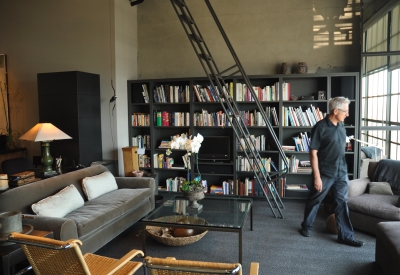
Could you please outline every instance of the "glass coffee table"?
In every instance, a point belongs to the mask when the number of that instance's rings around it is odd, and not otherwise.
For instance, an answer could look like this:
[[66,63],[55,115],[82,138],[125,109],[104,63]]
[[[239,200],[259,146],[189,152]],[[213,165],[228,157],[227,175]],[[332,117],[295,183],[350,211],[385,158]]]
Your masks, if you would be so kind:
[[[248,216],[250,215],[250,230],[252,231],[253,220],[252,209],[252,204],[253,200],[250,198],[228,197],[206,197],[198,202],[203,205],[202,210],[198,211],[187,207],[188,201],[181,196],[174,196],[155,209],[146,216],[141,219],[143,230],[143,251],[146,256],[146,226],[155,226],[165,228],[185,228],[194,229],[199,231],[204,230],[228,232],[234,232],[238,233],[239,239],[239,263],[242,263],[242,232]],[[196,217],[206,221],[202,224],[183,224],[165,219],[162,217],[169,217],[175,215]]]

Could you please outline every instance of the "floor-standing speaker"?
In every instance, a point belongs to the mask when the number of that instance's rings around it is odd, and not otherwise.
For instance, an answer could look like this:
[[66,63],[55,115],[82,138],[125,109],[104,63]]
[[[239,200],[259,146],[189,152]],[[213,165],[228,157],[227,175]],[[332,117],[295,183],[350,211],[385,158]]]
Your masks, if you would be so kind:
[[41,73],[37,74],[38,86],[39,116],[40,123],[49,122],[73,138],[70,140],[58,140],[51,143],[50,150],[53,158],[62,157],[62,166],[69,167],[73,165],[82,164],[88,167],[92,161],[97,161],[102,160],[101,120],[100,101],[100,76],[96,74],[76,71],[63,72]]

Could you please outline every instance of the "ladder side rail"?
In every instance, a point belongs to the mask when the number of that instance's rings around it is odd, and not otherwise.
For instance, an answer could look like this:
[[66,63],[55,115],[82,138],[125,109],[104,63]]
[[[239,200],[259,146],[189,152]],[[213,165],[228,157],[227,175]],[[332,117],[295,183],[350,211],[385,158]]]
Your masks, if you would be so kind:
[[[288,163],[286,157],[286,155],[283,150],[282,146],[281,146],[272,126],[268,119],[267,115],[260,102],[257,97],[257,94],[256,94],[250,81],[247,76],[244,76],[245,81],[251,93],[253,98],[255,99],[254,101],[256,104],[262,116],[265,123],[269,130],[274,141],[277,146],[278,151],[282,158],[286,167],[288,167]],[[286,175],[288,169],[282,169],[283,174]]]
[[[265,174],[261,166],[262,162],[261,158],[254,142],[251,138],[247,128],[238,112],[236,111],[232,114],[234,114],[234,119],[232,120],[232,124],[237,124],[238,128],[232,125],[238,140],[240,141],[240,137],[244,137],[243,141],[245,142],[246,147],[243,151],[248,160],[253,159],[253,163],[255,163],[256,169],[254,169],[254,166],[251,166],[256,178],[262,187],[261,181],[262,182],[261,177],[264,180],[271,179],[271,181],[280,180],[280,173],[277,178],[272,180],[268,173]],[[275,187],[272,188],[271,185],[267,184],[267,188],[268,188],[273,199],[278,208],[280,214],[283,219],[283,215],[280,209],[280,207],[284,208],[282,201],[279,195],[276,191]],[[242,134],[246,130],[248,134],[239,135],[236,128],[240,129]],[[267,195],[266,198],[271,208],[272,206]],[[226,113],[226,109],[221,99],[220,101]],[[223,95],[227,100],[229,98],[224,92]],[[277,217],[272,207],[271,209],[275,217]],[[257,172],[261,173],[262,177],[258,176]],[[221,88],[221,84],[222,83],[218,82],[220,90]],[[232,104],[236,107],[234,100]],[[210,78],[210,80],[213,86],[214,84]],[[247,152],[250,151],[251,155]],[[266,195],[265,191],[262,192]],[[227,104],[230,104],[229,100]],[[266,170],[264,165],[263,168]],[[212,87],[215,89],[215,86]]]
[[[263,191],[264,194],[268,203],[275,218],[277,218],[277,215],[272,204],[271,204],[270,200],[265,191]],[[238,133],[238,129],[234,126],[232,127],[234,131],[237,138],[238,139],[239,139],[241,135]],[[268,187],[270,191],[271,194],[274,194],[273,190],[271,190],[269,184]],[[235,116],[233,120],[232,118],[232,121],[237,121],[236,117]],[[283,216],[279,208],[278,208],[282,218],[283,218]],[[246,151],[245,152],[246,157],[249,157]],[[275,203],[277,204],[275,197],[274,199]],[[264,179],[266,178],[264,175]],[[240,116],[239,119],[241,120]],[[240,124],[239,127],[240,129]]]
[[[244,69],[240,62],[238,57],[235,52],[222,26],[209,0],[205,0],[205,2],[214,20],[224,39],[227,46],[231,52],[232,55],[248,86],[251,87],[251,92],[254,97],[255,95],[255,93]],[[261,105],[257,98],[256,96],[256,101],[264,120],[265,121],[266,121],[267,126],[277,146],[279,153],[284,160],[285,164],[286,165],[287,165],[286,156],[283,151],[272,127],[269,122],[263,109]],[[287,174],[287,172],[285,173],[283,174]]]
[[[261,177],[257,173],[253,166],[251,167],[261,185],[261,178],[264,180],[270,179],[273,181],[269,174],[265,175],[259,164],[261,163],[261,157],[256,149],[255,152],[255,145],[243,120],[236,104],[232,97],[225,93],[224,88],[228,90],[222,74],[231,70],[237,67],[240,70],[231,74],[232,75],[241,72],[246,81],[250,83],[247,76],[224,31],[209,1],[205,0],[208,7],[236,63],[236,65],[232,66],[223,72],[219,72],[218,68],[204,40],[201,35],[199,30],[184,0],[170,0],[192,45],[212,86],[217,93],[220,102],[226,114],[228,114],[224,102],[228,106],[231,112],[231,120],[232,127],[238,140],[243,136],[245,142],[252,153],[258,172],[261,172]],[[273,129],[270,125],[265,113],[257,98],[255,97],[260,110],[263,114],[263,118],[270,127],[268,128],[275,141],[279,150],[280,145]],[[283,219],[283,216],[275,197],[277,195],[283,207],[283,204],[273,184],[266,183]],[[273,213],[277,217],[274,210],[264,189],[262,188]],[[205,62],[211,73],[211,75],[204,64]],[[245,155],[249,158],[248,152],[245,151]],[[177,6],[178,6],[182,14],[179,13]],[[212,78],[212,76],[217,84],[216,86]],[[222,100],[221,93],[225,100]],[[277,178],[282,174],[278,173]],[[224,85],[222,87],[220,79]],[[219,89],[214,88],[218,86]],[[286,156],[283,158],[286,160]]]
[[[254,142],[250,137],[250,133],[249,133],[247,128],[238,112],[237,107],[234,101],[232,101],[233,105],[237,109],[233,112],[235,119],[231,121],[233,121],[239,128],[243,134],[244,140],[246,147],[250,149],[253,158],[256,164],[257,168],[263,175],[262,179],[266,180],[270,175],[265,176],[259,164],[261,163],[261,157],[256,149]],[[283,218],[283,214],[280,210],[279,204],[283,206],[280,196],[272,190],[270,185],[268,185],[272,197],[274,201],[277,206],[282,218]],[[219,81],[217,78],[217,82],[219,90],[223,90],[221,82],[223,82],[225,88],[226,86],[223,80]],[[261,182],[253,165],[251,168],[255,174],[256,178]],[[240,143],[240,135],[238,135],[234,125],[232,125],[237,137]],[[250,159],[250,157],[246,150],[243,150],[247,158]],[[224,107],[224,103],[220,98],[220,103],[221,103],[226,113],[225,105]],[[215,85],[210,77],[211,86],[212,84],[215,91]],[[225,99],[228,99],[228,95],[222,92]],[[266,196],[268,203],[270,204],[268,196]],[[280,175],[279,175],[276,180],[280,180]],[[271,208],[275,216],[276,217],[275,211]],[[230,105],[229,99],[226,103]],[[276,195],[278,198],[277,200]]]
[[[189,28],[190,29],[188,24],[184,21],[183,21],[177,8],[174,1],[172,0],[171,1],[171,2],[173,5],[175,11],[188,37],[190,37],[191,33],[189,32],[187,28]],[[197,47],[195,45],[194,41],[191,39],[189,39],[190,42],[195,52],[198,57],[202,67],[203,67],[203,69],[208,75],[208,71],[205,65],[203,60],[200,57],[199,49],[198,48],[201,50],[201,47]],[[200,44],[199,40],[198,42],[197,40],[197,45],[199,46]]]

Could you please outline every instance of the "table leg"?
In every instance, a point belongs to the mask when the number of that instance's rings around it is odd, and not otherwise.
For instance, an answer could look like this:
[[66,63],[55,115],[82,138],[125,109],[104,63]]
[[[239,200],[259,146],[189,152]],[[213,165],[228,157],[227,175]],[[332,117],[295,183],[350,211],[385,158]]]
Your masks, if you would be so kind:
[[253,208],[251,205],[250,212],[250,230],[253,231]]
[[145,256],[147,255],[146,252],[146,226],[143,222],[142,224],[142,240],[143,252]]
[[5,275],[9,275],[10,273],[10,268],[8,256],[3,256],[2,259],[3,274]]
[[239,233],[239,263],[242,264],[242,230],[240,230]]

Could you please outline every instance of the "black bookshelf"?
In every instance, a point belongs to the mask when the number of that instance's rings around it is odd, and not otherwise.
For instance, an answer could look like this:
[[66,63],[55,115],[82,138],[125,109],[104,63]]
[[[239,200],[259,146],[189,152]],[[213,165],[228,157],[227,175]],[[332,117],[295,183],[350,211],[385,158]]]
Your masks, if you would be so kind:
[[[154,168],[153,154],[165,154],[166,149],[158,148],[162,140],[169,140],[172,135],[187,133],[191,135],[201,134],[205,137],[210,136],[231,136],[231,159],[222,163],[199,161],[199,169],[203,180],[207,180],[208,188],[213,185],[222,185],[223,181],[233,180],[235,195],[239,195],[240,189],[239,183],[246,178],[254,179],[253,172],[243,171],[236,160],[245,155],[231,126],[212,126],[194,125],[194,116],[206,110],[209,113],[217,113],[223,110],[219,102],[199,102],[193,86],[204,87],[209,85],[208,78],[180,78],[178,79],[157,79],[128,81],[129,136],[132,145],[132,138],[142,134],[151,136],[150,147],[145,151],[149,158],[151,163],[150,167],[141,167],[141,169],[158,174],[159,186],[165,186],[166,179],[173,177],[186,177],[187,171],[183,169],[172,169]],[[270,112],[274,108],[279,125],[275,124],[272,113],[270,122],[280,143],[284,145],[294,145],[293,137],[305,133],[310,133],[313,126],[292,126],[283,124],[285,117],[283,109],[289,107],[296,108],[301,107],[303,111],[312,106],[319,109],[323,113],[328,112],[328,99],[337,96],[346,96],[351,100],[350,116],[345,120],[347,135],[358,136],[359,122],[359,73],[346,73],[271,75],[249,76],[251,82],[255,89],[269,87],[274,87],[277,92],[275,98],[259,98],[263,107]],[[249,133],[257,138],[264,135],[265,145],[259,152],[262,158],[271,159],[278,169],[283,169],[283,162],[278,151],[273,144],[272,139],[266,127],[258,125],[248,125]],[[228,91],[236,101],[240,111],[257,116],[257,104],[253,101],[238,97],[240,89],[244,82],[240,77],[234,77],[225,81],[228,85]],[[182,102],[161,102],[154,97],[154,93],[160,86],[169,87],[189,87],[189,96]],[[190,125],[178,126],[157,126],[156,111],[171,113],[176,112],[188,113],[190,118]],[[286,175],[286,184],[304,184],[311,189],[312,181],[311,172],[295,173],[291,172]],[[357,145],[353,143],[353,151],[345,153],[349,169],[349,179],[355,177],[358,168]],[[300,190],[285,190],[284,183],[277,183],[278,192],[286,198],[297,199],[307,198],[308,191]],[[150,118],[149,126],[132,126],[132,113],[148,113]],[[293,156],[302,161],[309,160],[308,152],[284,151],[287,157]],[[183,165],[181,158],[186,152],[182,150],[173,150],[172,156],[176,164]],[[290,83],[290,93],[297,101],[290,97],[283,97],[285,83]],[[147,88],[150,96],[147,104],[143,97],[143,83]],[[319,94],[320,90],[324,92],[324,96],[321,100]],[[192,169],[192,173],[197,174],[197,169]]]

